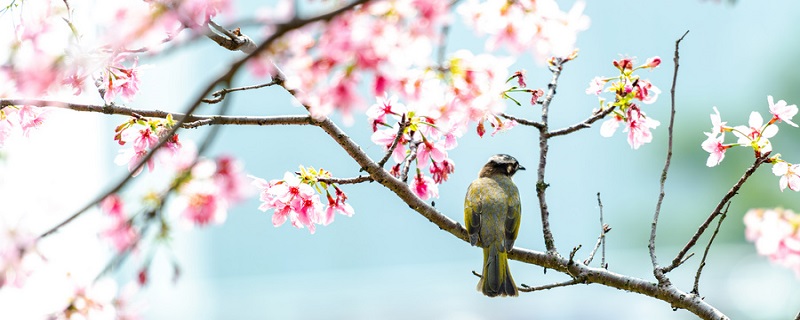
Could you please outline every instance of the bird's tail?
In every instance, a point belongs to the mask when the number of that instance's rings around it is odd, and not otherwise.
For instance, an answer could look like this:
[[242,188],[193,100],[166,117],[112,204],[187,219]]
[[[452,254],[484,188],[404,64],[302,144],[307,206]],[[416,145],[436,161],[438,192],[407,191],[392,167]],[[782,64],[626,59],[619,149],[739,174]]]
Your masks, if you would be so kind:
[[477,289],[487,296],[491,297],[500,296],[518,296],[518,289],[511,275],[508,263],[507,252],[500,250],[502,245],[490,245],[489,248],[484,248],[484,261],[482,277],[478,284]]

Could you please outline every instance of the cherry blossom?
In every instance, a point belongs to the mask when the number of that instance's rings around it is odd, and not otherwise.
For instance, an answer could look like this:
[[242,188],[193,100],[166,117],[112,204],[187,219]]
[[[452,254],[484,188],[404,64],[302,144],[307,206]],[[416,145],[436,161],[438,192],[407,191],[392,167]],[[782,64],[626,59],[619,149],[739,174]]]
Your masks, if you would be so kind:
[[744,215],[745,231],[746,238],[750,241],[754,242],[758,253],[768,257],[770,261],[793,270],[796,276],[800,278],[800,235],[798,226],[799,216],[790,210],[780,209],[751,209]]
[[18,109],[18,115],[20,123],[20,127],[22,130],[24,136],[28,137],[31,131],[41,126],[46,118],[49,111],[49,109],[42,108],[28,105],[24,105]]
[[660,123],[659,121],[649,118],[645,115],[636,107],[631,107],[628,113],[625,131],[628,131],[628,141],[633,149],[637,149],[644,144],[652,141],[652,136],[650,130],[656,128]]
[[604,88],[608,80],[601,77],[594,77],[590,82],[589,87],[584,91],[588,94],[600,95],[600,94]]
[[710,153],[706,163],[707,167],[712,167],[718,165],[723,160],[725,155],[725,151],[730,147],[723,144],[724,136],[717,133],[712,134],[706,133],[708,137],[701,145],[705,151]]
[[577,33],[588,28],[589,20],[583,13],[585,5],[582,1],[576,2],[569,12],[562,12],[555,1],[521,1],[509,2],[501,0],[494,0],[484,1],[470,0],[457,7],[457,12],[461,15],[467,25],[473,28],[479,34],[486,34],[490,36],[486,43],[486,49],[493,50],[503,46],[517,53],[526,50],[531,51],[539,62],[544,62],[549,56],[566,57],[574,50]]
[[454,172],[455,167],[453,161],[449,159],[444,159],[439,162],[433,162],[429,170],[435,183],[440,184],[448,179],[449,175]]
[[723,122],[721,121],[721,117],[719,112],[715,106],[713,109],[715,113],[710,115],[710,117],[712,124],[711,134],[720,133],[724,133],[725,131],[727,122]]
[[138,76],[139,70],[137,66],[138,60],[135,58],[131,67],[125,67],[121,64],[128,58],[128,55],[118,55],[111,60],[108,66],[104,69],[102,79],[103,80],[102,87],[104,91],[103,99],[107,102],[112,102],[117,95],[120,95],[129,102],[139,91],[138,85],[140,81]]
[[36,239],[35,235],[26,230],[14,227],[4,226],[0,226],[0,258],[0,290],[5,286],[22,287],[33,270],[35,260],[41,260],[34,247]]
[[133,248],[139,239],[139,235],[135,228],[134,229],[130,222],[124,219],[120,219],[112,222],[112,223],[105,231],[101,233],[102,237],[109,240],[112,245],[117,252],[121,253]]
[[417,173],[411,182],[410,187],[411,189],[420,199],[425,200],[429,199],[433,197],[438,197],[438,188],[432,178],[424,175],[420,173]]
[[772,151],[772,145],[768,139],[774,137],[778,131],[778,127],[773,125],[768,124],[765,126],[762,116],[757,112],[753,111],[749,118],[748,126],[736,126],[733,130],[734,135],[738,137],[738,144],[745,146],[752,146],[757,154],[764,154]]
[[660,57],[656,56],[653,57],[649,58],[648,58],[645,64],[646,67],[649,68],[654,68],[658,67],[661,63],[662,62]]
[[780,177],[779,185],[782,191],[788,186],[791,190],[796,191],[800,191],[800,164],[791,164],[784,161],[779,161],[773,165],[772,171],[775,175]]
[[343,192],[339,188],[335,188],[336,192],[336,196],[335,200],[329,193],[326,194],[328,201],[328,206],[325,211],[325,214],[321,218],[321,224],[326,225],[326,226],[333,222],[336,211],[349,217],[353,215],[354,211],[351,205],[345,202],[347,198]]
[[779,100],[778,103],[774,103],[773,96],[769,95],[768,98],[769,108],[772,115],[773,113],[773,120],[770,121],[770,123],[777,121],[781,121],[797,128],[799,126],[790,120],[794,117],[798,113],[798,109],[796,105],[787,105],[786,101],[782,100]]

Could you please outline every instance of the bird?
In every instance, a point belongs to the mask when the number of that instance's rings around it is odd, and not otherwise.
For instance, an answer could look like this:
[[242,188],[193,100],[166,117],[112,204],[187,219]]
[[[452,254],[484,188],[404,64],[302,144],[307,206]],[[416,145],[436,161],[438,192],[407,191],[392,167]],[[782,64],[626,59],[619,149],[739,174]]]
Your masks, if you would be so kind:
[[469,186],[466,194],[464,207],[465,223],[471,245],[483,247],[483,272],[476,289],[488,297],[504,296],[518,296],[518,290],[509,270],[507,254],[513,247],[519,231],[521,212],[521,203],[518,189],[511,177],[519,170],[525,170],[514,157],[504,154],[498,154],[489,158],[488,162],[482,167],[477,178]]

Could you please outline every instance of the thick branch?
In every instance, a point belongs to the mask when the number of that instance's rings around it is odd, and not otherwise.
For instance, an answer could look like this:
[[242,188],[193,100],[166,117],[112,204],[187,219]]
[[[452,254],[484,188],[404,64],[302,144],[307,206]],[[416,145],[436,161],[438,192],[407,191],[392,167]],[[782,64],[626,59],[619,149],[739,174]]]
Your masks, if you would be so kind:
[[[669,303],[672,307],[685,309],[704,319],[728,319],[724,314],[698,297],[679,290],[671,286],[661,286],[646,280],[614,273],[602,268],[592,268],[579,263],[571,263],[568,259],[552,254],[519,248],[514,248],[509,254],[509,258],[526,263],[537,265],[573,276],[579,279],[585,279],[584,283],[597,283],[619,289],[646,295]],[[357,144],[329,119],[319,121],[315,120],[315,124],[321,128],[349,154],[374,180],[390,190],[411,208],[443,230],[468,243],[467,231],[457,222],[444,215],[429,204],[417,197],[407,185],[398,179],[392,176],[366,155]]]
[[557,254],[557,251],[549,223],[549,210],[547,206],[545,192],[548,185],[545,181],[545,171],[549,146],[548,143],[548,118],[549,106],[556,93],[557,82],[562,70],[563,63],[560,59],[556,59],[550,69],[553,74],[551,81],[548,85],[548,91],[542,104],[541,127],[539,127],[540,134],[539,137],[539,162],[537,174],[536,192],[539,203],[542,225],[543,236],[547,252],[553,254]]

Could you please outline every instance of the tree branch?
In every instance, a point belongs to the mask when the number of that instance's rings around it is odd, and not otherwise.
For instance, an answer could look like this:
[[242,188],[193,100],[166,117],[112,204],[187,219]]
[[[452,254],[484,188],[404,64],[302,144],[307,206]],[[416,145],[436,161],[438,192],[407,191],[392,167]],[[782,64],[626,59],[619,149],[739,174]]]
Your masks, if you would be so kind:
[[340,14],[369,1],[370,0],[356,0],[349,4],[330,12],[305,19],[293,19],[286,23],[277,25],[275,31],[257,47],[242,58],[235,62],[221,75],[207,85],[187,107],[185,113],[187,117],[179,120],[176,125],[167,132],[157,145],[153,147],[125,177],[111,188],[83,207],[64,221],[55,226],[42,234],[39,238],[40,239],[53,233],[79,216],[84,212],[88,210],[108,196],[121,190],[133,177],[133,173],[142,168],[158,149],[164,145],[186,121],[191,114],[195,111],[202,101],[218,84],[225,83],[229,83],[232,78],[249,59],[259,54],[271,46],[272,43],[290,31],[318,21],[328,21],[334,18]]
[[504,113],[500,113],[500,116],[507,119],[516,121],[518,123],[523,125],[532,126],[540,130],[544,128],[543,127],[542,123],[537,122],[522,118],[520,118]]
[[675,97],[677,77],[679,66],[679,44],[689,32],[688,30],[675,42],[674,60],[674,67],[671,91],[670,95],[671,99],[670,120],[668,130],[668,142],[666,159],[660,179],[660,189],[651,227],[651,232],[648,245],[648,248],[655,278],[663,285],[669,283],[669,280],[659,266],[657,260],[655,249],[655,243],[657,231],[657,225],[662,203],[665,196],[665,184],[672,157],[674,132],[675,106]]
[[547,206],[545,193],[546,189],[549,185],[544,181],[547,156],[549,147],[548,142],[549,137],[547,133],[548,129],[548,118],[549,106],[556,93],[557,82],[563,67],[563,61],[560,59],[554,59],[553,64],[550,68],[553,75],[551,81],[548,85],[548,91],[542,104],[541,127],[539,127],[540,134],[539,137],[539,162],[537,174],[536,192],[539,203],[542,225],[543,236],[547,252],[551,254],[557,254],[557,251],[549,223],[549,210]]
[[587,119],[579,123],[572,126],[549,132],[546,136],[551,137],[566,135],[578,131],[582,129],[591,127],[591,124],[603,118],[612,112],[616,107],[615,106],[601,111],[593,115]]
[[[557,255],[515,247],[509,253],[509,258],[526,263],[540,266],[570,275],[579,279],[585,279],[585,283],[596,283],[619,289],[646,295],[667,302],[674,308],[686,309],[704,319],[728,319],[722,312],[707,303],[699,297],[679,290],[671,286],[661,286],[646,280],[614,273],[603,268],[592,268],[579,263],[572,263],[568,260]],[[319,127],[348,153],[348,155],[376,181],[396,195],[410,207],[439,228],[468,243],[468,237],[465,227],[438,211],[434,207],[417,197],[407,185],[384,170],[379,166],[347,135],[328,118],[320,120],[311,120]]]
[[41,107],[55,107],[84,112],[93,112],[114,115],[137,116],[165,119],[170,114],[177,120],[185,120],[182,126],[184,128],[194,128],[205,125],[256,125],[260,126],[269,125],[311,125],[310,116],[304,115],[264,116],[259,117],[251,116],[195,115],[187,115],[183,113],[173,113],[157,110],[147,110],[130,108],[113,104],[103,106],[103,105],[80,104],[68,103],[46,100],[22,99],[0,99],[0,107],[15,105],[31,105]]
[[706,263],[707,256],[710,250],[712,244],[720,229],[722,223],[726,217],[728,210],[730,206],[730,201],[726,208],[722,213],[719,220],[717,225],[706,247],[695,277],[693,289],[691,293],[699,295],[699,281],[701,274],[702,270]]
[[663,272],[666,273],[672,270],[685,261],[684,258],[688,252],[696,243],[700,237],[705,231],[716,217],[721,214],[722,209],[738,191],[746,181],[756,170],[760,165],[768,161],[769,157],[769,152],[755,159],[754,163],[747,169],[743,175],[737,182],[723,197],[715,208],[704,222],[698,229],[688,242],[672,261],[671,265],[663,268]]

